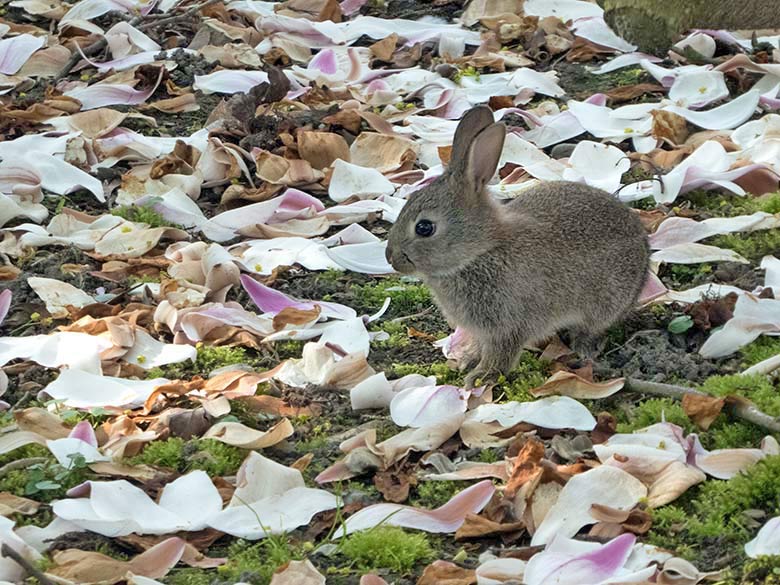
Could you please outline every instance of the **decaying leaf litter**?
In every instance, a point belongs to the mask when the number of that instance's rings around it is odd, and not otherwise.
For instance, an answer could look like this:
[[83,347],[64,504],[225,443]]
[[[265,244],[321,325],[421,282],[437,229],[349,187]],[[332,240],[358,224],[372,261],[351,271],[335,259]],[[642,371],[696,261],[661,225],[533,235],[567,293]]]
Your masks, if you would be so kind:
[[[3,508],[0,580],[35,583],[430,583],[773,582],[778,549],[778,388],[780,249],[777,136],[780,81],[778,38],[707,30],[690,34],[662,58],[644,54],[608,29],[596,4],[574,0],[491,3],[254,2],[140,3],[86,0],[73,4],[13,0],[3,14],[0,219],[3,421],[0,497]],[[562,339],[526,351],[517,369],[491,390],[464,391],[462,375],[449,366],[463,340],[449,329],[422,283],[393,275],[384,258],[384,237],[408,196],[442,172],[458,119],[471,106],[486,102],[511,129],[491,192],[500,198],[517,197],[537,180],[567,179],[605,188],[636,209],[649,231],[654,265],[640,308],[607,336],[602,354],[592,365],[572,354]]]

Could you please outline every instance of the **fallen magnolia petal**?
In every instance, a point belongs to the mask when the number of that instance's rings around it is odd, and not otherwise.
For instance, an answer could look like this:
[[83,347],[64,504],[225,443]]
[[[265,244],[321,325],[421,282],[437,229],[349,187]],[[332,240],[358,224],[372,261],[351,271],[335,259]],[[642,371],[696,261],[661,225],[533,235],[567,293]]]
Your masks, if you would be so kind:
[[563,429],[568,428],[585,431],[592,431],[597,423],[586,407],[572,398],[564,396],[545,397],[533,402],[519,402],[513,401],[500,404],[484,404],[467,414],[467,420],[486,423],[495,421],[505,428],[509,428],[519,423],[524,422],[547,429]]
[[561,370],[554,374],[540,386],[529,391],[533,396],[562,395],[577,399],[598,399],[605,398],[614,394],[624,387],[625,378],[619,378],[601,383],[596,383],[585,379],[572,372]]
[[590,513],[590,508],[594,503],[621,510],[629,510],[647,495],[647,488],[638,480],[626,472],[614,467],[601,466],[572,477],[564,486],[558,497],[533,536],[531,544],[535,546],[549,543],[555,537],[572,537],[583,527],[597,522]]
[[101,182],[91,175],[64,160],[46,152],[34,151],[22,152],[17,151],[4,158],[0,168],[14,174],[24,173],[30,178],[27,180],[39,179],[41,188],[60,195],[66,195],[82,188],[87,189],[101,202],[105,202],[105,196]]
[[64,95],[77,99],[82,105],[82,110],[86,110],[121,104],[132,105],[143,104],[156,90],[162,77],[163,68],[157,83],[144,90],[136,90],[132,86],[124,84],[113,84],[99,83],[84,87],[78,87],[65,91]]
[[[720,100],[729,96],[729,91],[726,85],[724,73],[718,71],[697,70],[677,76],[669,91],[669,99],[673,100],[677,106],[694,109],[702,107],[712,102]],[[723,128],[719,125],[718,129]]]
[[29,285],[33,290],[44,302],[47,310],[53,317],[58,318],[64,317],[68,315],[67,305],[79,308],[95,303],[95,299],[80,289],[68,283],[55,279],[40,277],[29,277],[27,281]]
[[780,354],[778,354],[762,361],[744,370],[741,374],[748,376],[756,374],[767,375],[779,369],[780,369]]
[[746,292],[738,297],[734,310],[733,317],[720,329],[712,334],[702,346],[698,352],[705,358],[717,358],[729,355],[758,338],[763,333],[775,333],[780,331],[780,299],[762,299]]
[[[526,565],[523,580],[526,585],[545,585],[554,583],[561,585],[595,585],[610,583],[619,583],[646,582],[656,573],[655,565],[636,571],[631,571],[624,568],[634,546],[636,538],[633,534],[623,534],[602,545],[587,543],[574,543],[563,537],[558,537],[550,543],[545,550],[533,556]],[[581,545],[589,545],[585,551]]]
[[390,412],[393,422],[400,427],[408,426],[417,428],[434,424],[440,420],[451,417],[455,413],[465,413],[468,407],[468,398],[472,393],[455,386],[445,385],[440,386],[432,385],[433,386],[416,387],[404,389],[394,396],[390,404]]
[[702,471],[718,479],[730,479],[741,473],[768,455],[778,455],[778,445],[774,437],[769,436],[763,441],[760,449],[740,448],[708,450],[704,449],[696,435],[689,435],[688,440],[692,445],[689,457],[689,462]]
[[753,89],[725,104],[706,111],[696,111],[677,106],[665,106],[665,110],[682,116],[689,122],[704,129],[717,130],[722,130],[734,128],[742,124],[751,118],[758,106],[761,95],[758,90]]
[[464,523],[467,514],[477,514],[484,508],[493,496],[495,489],[491,481],[485,480],[461,491],[440,507],[433,510],[428,510],[388,503],[376,504],[362,509],[346,519],[343,531],[337,531],[336,537],[358,531],[372,528],[381,524],[389,525],[435,533],[453,533]]
[[46,42],[46,36],[37,37],[30,34],[22,34],[15,37],[7,38],[0,40],[0,73],[7,75],[13,75],[19,71],[27,60],[31,57],[34,52],[43,47]]
[[124,480],[105,482],[90,481],[83,485],[89,489],[88,497],[57,500],[52,504],[55,515],[84,529],[111,537],[133,534],[166,534],[184,530],[195,531],[207,528],[210,520],[221,512],[222,502],[219,492],[205,472],[199,470],[188,473],[163,487],[158,505],[145,492]]
[[289,562],[276,570],[271,579],[270,585],[326,585],[326,578],[316,569],[308,559],[301,561],[294,560]]
[[429,386],[435,386],[436,379],[434,375],[426,377],[418,374],[410,374],[396,380],[388,381],[383,371],[365,379],[349,390],[352,409],[357,410],[388,407],[393,399],[400,391],[410,388]]
[[[768,255],[763,257],[761,262],[760,267],[765,270],[765,277],[764,286],[773,289],[773,291],[780,291],[780,259],[774,256]],[[0,322],[2,322],[2,312],[0,308]],[[777,294],[776,297],[780,295],[780,293]],[[0,298],[0,305],[2,301]]]
[[294,299],[261,283],[247,275],[242,275],[240,279],[242,285],[252,300],[264,314],[277,314],[287,308],[292,308],[302,310],[310,310],[317,306],[322,307],[322,317],[340,319],[352,319],[357,317],[357,313],[349,307],[336,303],[324,301],[302,301]]
[[394,194],[395,186],[376,169],[363,167],[350,163],[338,158],[333,164],[333,171],[328,189],[328,194],[331,199],[337,202],[342,202],[351,197],[356,196],[362,199]]
[[305,487],[295,487],[282,493],[269,496],[253,502],[243,502],[238,505],[231,505],[209,519],[209,526],[233,536],[253,540],[263,538],[275,534],[284,534],[309,523],[315,514],[336,508],[339,504],[339,499],[334,495],[324,490]]
[[159,543],[128,561],[117,560],[97,552],[69,549],[56,552],[51,556],[55,565],[47,570],[46,574],[56,577],[58,583],[71,583],[75,585],[98,583],[109,585],[125,581],[128,572],[154,579],[163,577],[178,563],[185,551],[186,542],[179,537],[172,537]]
[[696,243],[685,243],[670,246],[661,250],[654,252],[651,256],[651,262],[659,263],[682,264],[694,264],[708,262],[736,262],[745,264],[749,264],[749,260],[732,250]]
[[96,407],[109,407],[132,408],[141,407],[152,393],[156,387],[168,383],[168,379],[160,378],[148,380],[134,380],[98,375],[74,369],[62,371],[57,379],[49,384],[44,390],[51,397],[69,407],[88,409]]
[[194,79],[193,89],[202,91],[206,94],[215,93],[233,94],[238,93],[248,93],[250,89],[263,83],[267,83],[269,78],[267,73],[262,71],[240,70],[230,70],[226,69],[205,75],[196,75]]
[[508,558],[497,558],[481,563],[476,569],[476,580],[477,585],[501,585],[506,582],[517,582],[523,578],[526,562],[520,559]]
[[104,455],[99,451],[94,431],[88,421],[80,421],[73,429],[68,437],[47,441],[46,445],[60,465],[69,470],[75,463],[74,456],[81,456],[87,464],[100,461],[111,461],[110,457]]
[[15,359],[24,359],[31,360],[43,366],[54,368],[64,367],[81,370],[98,375],[102,373],[100,357],[100,353],[113,347],[112,342],[104,337],[91,335],[84,333],[66,332],[57,332],[47,335],[37,335],[26,337],[0,337],[0,367]]
[[236,488],[229,506],[242,506],[249,502],[255,502],[272,496],[281,495],[292,489],[306,486],[300,470],[284,466],[252,450],[241,465],[236,475]]
[[[0,516],[0,543],[4,546],[8,546],[28,562],[35,563],[39,561],[42,557],[40,553],[28,544],[14,530],[14,522],[6,517]],[[26,571],[12,559],[3,554],[0,558],[0,580],[6,580],[12,583],[22,583],[26,576]]]
[[193,346],[182,344],[167,344],[157,340],[140,328],[136,328],[134,334],[134,344],[122,357],[123,361],[136,365],[146,370],[170,364],[179,363],[189,360],[194,362],[197,356],[197,349]]
[[772,555],[780,555],[780,517],[774,517],[765,523],[761,528],[755,537],[744,546],[745,553],[751,558],[757,558],[761,556]]
[[[696,242],[714,235],[738,232],[748,232],[765,229],[771,229],[780,227],[780,218],[766,212],[757,212],[753,214],[724,218],[712,218],[698,222],[689,218],[679,217],[671,217],[664,220],[649,238],[651,249],[658,250],[673,246]],[[762,268],[766,268],[769,276],[769,270],[762,260]],[[768,266],[770,261],[765,262]],[[774,258],[770,256],[766,258]]]
[[246,426],[238,422],[220,422],[211,427],[202,437],[211,438],[230,445],[246,449],[262,449],[276,444],[293,434],[294,430],[289,420],[285,418],[266,431],[260,431]]

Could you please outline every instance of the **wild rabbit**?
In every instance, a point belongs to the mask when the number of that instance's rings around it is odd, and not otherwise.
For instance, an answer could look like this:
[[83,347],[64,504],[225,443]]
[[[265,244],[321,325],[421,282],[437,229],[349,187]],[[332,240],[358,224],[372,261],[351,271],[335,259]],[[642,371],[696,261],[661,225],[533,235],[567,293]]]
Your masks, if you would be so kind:
[[472,368],[466,379],[466,387],[472,387],[478,378],[489,380],[513,368],[524,344],[542,340],[565,328],[573,338],[575,349],[583,355],[606,329],[621,318],[634,304],[645,282],[650,257],[646,233],[637,216],[607,192],[579,183],[562,181],[548,182],[531,188],[516,199],[504,204],[491,197],[484,188],[495,172],[502,151],[506,130],[503,124],[495,123],[491,109],[480,105],[466,112],[456,129],[449,167],[435,182],[412,194],[389,233],[386,258],[399,273],[416,274],[430,287],[438,304],[450,323],[462,328],[474,339],[467,358],[460,365],[462,369]]

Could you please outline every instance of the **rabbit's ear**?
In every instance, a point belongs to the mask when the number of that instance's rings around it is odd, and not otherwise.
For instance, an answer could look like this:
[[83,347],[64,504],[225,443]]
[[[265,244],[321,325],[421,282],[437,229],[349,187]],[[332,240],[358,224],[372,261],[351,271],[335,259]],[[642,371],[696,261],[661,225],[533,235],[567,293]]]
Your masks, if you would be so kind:
[[470,182],[474,192],[479,195],[495,173],[503,148],[506,132],[506,126],[502,123],[494,123],[483,130],[475,137],[469,150],[464,178]]
[[494,117],[492,112],[489,107],[483,105],[474,107],[466,112],[458,124],[454,137],[450,159],[449,168],[453,171],[463,171],[468,163],[469,150],[476,136],[483,130],[490,125],[494,123]]

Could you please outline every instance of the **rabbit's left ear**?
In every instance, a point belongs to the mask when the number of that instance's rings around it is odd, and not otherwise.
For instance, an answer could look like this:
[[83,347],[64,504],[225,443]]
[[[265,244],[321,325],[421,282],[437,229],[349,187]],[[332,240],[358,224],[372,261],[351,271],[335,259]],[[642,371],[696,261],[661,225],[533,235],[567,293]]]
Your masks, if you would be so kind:
[[495,173],[502,153],[506,132],[506,126],[502,123],[494,123],[477,134],[469,149],[464,178],[471,183],[472,188],[476,194],[480,194]]

